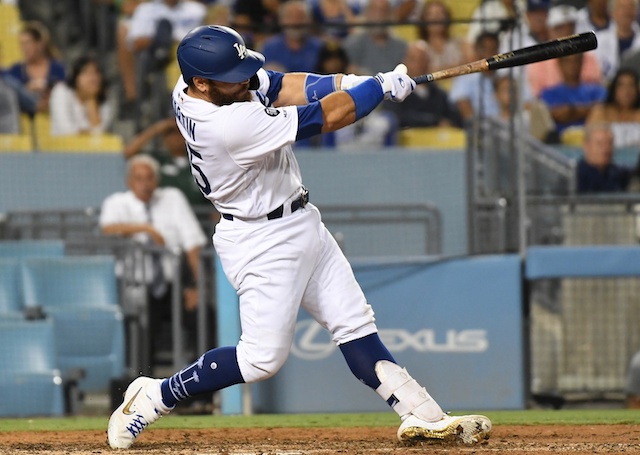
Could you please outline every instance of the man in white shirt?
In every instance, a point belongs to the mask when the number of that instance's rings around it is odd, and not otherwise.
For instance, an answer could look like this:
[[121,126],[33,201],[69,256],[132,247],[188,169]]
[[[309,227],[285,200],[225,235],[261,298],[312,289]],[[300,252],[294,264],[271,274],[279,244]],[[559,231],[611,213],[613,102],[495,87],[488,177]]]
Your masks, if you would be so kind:
[[640,49],[640,27],[636,20],[638,8],[638,0],[613,0],[611,4],[611,24],[607,29],[597,32],[598,46],[595,52],[601,67],[605,81],[608,83],[613,79],[620,67],[620,62],[626,54],[630,54],[639,49]]
[[[198,277],[198,265],[200,250],[206,243],[206,238],[187,200],[180,190],[170,187],[158,188],[159,172],[159,165],[154,159],[146,155],[138,155],[129,160],[127,170],[127,183],[130,190],[109,195],[103,202],[100,217],[100,226],[103,234],[129,237],[142,243],[156,247],[163,247],[170,251],[185,255],[188,271],[191,275],[185,284],[184,296],[185,323],[189,329],[193,329],[198,298],[195,282]],[[169,282],[175,278],[175,265],[169,255],[154,257],[151,253],[145,262],[145,270],[135,270],[141,280],[147,280],[152,347],[160,339],[159,326],[171,316],[171,295]]]
[[171,25],[171,42],[178,42],[192,29],[202,24],[206,14],[206,8],[201,2],[178,0],[161,0],[141,3],[134,11],[130,23],[127,36],[127,41],[132,50],[139,51],[150,46],[157,32],[158,23],[163,20],[167,20]]

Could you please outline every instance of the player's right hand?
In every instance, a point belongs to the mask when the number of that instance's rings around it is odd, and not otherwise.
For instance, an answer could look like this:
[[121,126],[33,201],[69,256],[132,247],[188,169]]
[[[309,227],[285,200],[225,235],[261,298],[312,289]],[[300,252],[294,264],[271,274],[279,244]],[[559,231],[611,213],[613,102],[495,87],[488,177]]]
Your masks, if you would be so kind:
[[385,98],[385,99],[397,102],[402,102],[408,97],[415,88],[416,84],[414,80],[406,74],[407,70],[405,64],[400,64],[393,71],[384,73],[378,73],[375,77],[381,85]]

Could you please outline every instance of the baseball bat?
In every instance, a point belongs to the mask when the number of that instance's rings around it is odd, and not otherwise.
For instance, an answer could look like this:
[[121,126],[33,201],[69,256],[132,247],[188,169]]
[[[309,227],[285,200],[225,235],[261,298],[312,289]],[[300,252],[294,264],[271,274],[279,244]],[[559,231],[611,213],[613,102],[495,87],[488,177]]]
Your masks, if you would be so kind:
[[413,78],[417,84],[426,83],[472,73],[519,66],[592,50],[597,47],[597,38],[593,31],[569,36],[527,47],[495,55],[489,58],[480,60],[427,74],[421,75]]

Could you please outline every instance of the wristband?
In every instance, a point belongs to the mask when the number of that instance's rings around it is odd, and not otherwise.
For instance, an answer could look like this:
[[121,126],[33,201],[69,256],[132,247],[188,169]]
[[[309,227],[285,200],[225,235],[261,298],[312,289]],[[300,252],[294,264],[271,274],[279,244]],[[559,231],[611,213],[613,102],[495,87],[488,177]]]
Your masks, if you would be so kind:
[[375,78],[368,78],[370,79],[354,87],[345,91],[347,93],[351,96],[354,102],[355,106],[356,121],[364,117],[373,111],[384,98],[384,94],[380,84]]
[[305,96],[307,103],[318,101],[327,95],[336,91],[336,84],[335,86],[336,75],[320,75],[311,73],[307,73],[304,84]]
[[346,90],[352,88],[369,79],[372,76],[361,76],[353,74],[344,74],[341,79],[340,88],[342,90]]

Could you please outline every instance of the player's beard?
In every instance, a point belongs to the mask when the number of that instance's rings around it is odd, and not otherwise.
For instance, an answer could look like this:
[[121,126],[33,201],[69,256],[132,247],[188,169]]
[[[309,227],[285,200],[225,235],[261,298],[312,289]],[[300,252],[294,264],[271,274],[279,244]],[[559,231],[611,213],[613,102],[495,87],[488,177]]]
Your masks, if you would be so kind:
[[248,88],[248,84],[238,85],[238,89],[230,93],[228,92],[223,92],[217,88],[214,84],[210,84],[209,89],[209,95],[212,102],[219,106],[231,104],[235,102],[244,102],[253,100]]

